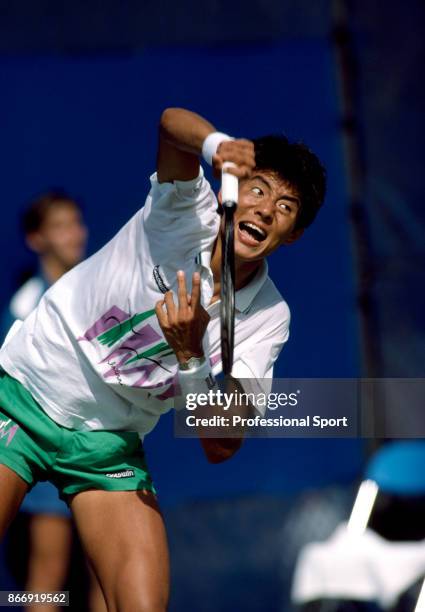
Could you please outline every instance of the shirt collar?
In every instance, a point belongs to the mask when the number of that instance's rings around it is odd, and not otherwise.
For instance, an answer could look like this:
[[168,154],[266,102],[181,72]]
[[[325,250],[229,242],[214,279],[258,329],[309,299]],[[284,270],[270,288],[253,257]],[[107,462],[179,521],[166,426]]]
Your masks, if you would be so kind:
[[236,309],[242,312],[246,312],[263,286],[268,276],[268,265],[266,260],[263,260],[262,264],[249,284],[235,292],[235,305]]
[[[235,306],[238,311],[245,312],[249,309],[254,299],[261,289],[268,277],[268,265],[266,260],[264,259],[260,267],[254,277],[250,282],[250,283],[235,293]],[[209,270],[210,274],[212,275],[210,266],[212,253],[210,249],[200,252],[196,259],[197,262]]]

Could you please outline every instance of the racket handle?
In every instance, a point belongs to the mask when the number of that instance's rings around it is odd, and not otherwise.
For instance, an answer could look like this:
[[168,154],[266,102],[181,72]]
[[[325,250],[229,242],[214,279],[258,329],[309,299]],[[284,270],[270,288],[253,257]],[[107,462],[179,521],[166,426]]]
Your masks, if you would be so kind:
[[231,167],[237,167],[233,162],[224,162],[222,168],[222,182],[221,186],[222,196],[222,201],[224,206],[231,204],[238,204],[238,178],[232,174],[227,173],[227,169]]

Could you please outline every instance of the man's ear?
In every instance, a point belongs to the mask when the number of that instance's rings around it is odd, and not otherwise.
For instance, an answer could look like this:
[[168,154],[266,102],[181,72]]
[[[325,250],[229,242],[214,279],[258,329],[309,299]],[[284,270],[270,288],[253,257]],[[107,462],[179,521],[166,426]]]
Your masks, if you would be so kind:
[[287,245],[291,244],[298,240],[303,234],[304,232],[304,228],[300,228],[292,231],[292,233],[284,240],[282,244]]
[[33,232],[28,234],[27,233],[25,240],[27,245],[30,250],[38,254],[42,254],[45,248],[45,241],[41,233],[37,232]]

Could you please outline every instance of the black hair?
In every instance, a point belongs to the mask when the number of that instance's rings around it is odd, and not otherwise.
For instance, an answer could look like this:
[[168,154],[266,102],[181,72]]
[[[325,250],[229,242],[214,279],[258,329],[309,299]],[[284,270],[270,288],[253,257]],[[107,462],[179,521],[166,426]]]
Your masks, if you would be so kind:
[[39,196],[32,200],[23,214],[21,220],[22,229],[25,235],[30,234],[39,230],[44,222],[50,210],[63,205],[70,205],[81,211],[82,207],[76,200],[63,190],[59,189],[55,189],[47,192]]
[[318,158],[305,144],[297,142],[290,142],[284,135],[270,135],[253,140],[255,149],[256,163],[256,170],[269,171],[275,174],[294,189],[301,202],[301,206],[297,216],[296,229],[308,227],[314,220],[324,201],[326,189],[326,171]]

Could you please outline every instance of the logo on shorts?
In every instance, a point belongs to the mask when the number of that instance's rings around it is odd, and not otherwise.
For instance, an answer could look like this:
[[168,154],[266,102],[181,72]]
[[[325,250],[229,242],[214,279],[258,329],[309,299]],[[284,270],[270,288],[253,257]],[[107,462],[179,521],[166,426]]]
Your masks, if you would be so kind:
[[110,478],[128,478],[136,476],[134,470],[129,469],[120,472],[106,473],[105,475]]
[[11,419],[9,419],[5,421],[0,421],[0,438],[2,439],[7,436],[7,440],[6,445],[7,446],[10,444],[13,439],[15,435],[17,430],[19,429],[19,425],[15,424],[14,424],[8,429],[6,429],[8,425],[12,423]]

